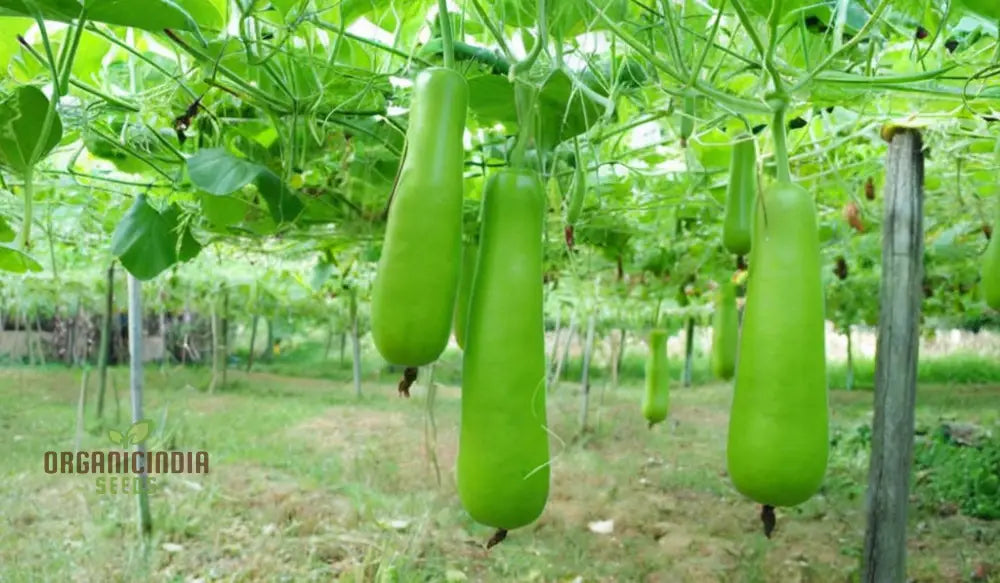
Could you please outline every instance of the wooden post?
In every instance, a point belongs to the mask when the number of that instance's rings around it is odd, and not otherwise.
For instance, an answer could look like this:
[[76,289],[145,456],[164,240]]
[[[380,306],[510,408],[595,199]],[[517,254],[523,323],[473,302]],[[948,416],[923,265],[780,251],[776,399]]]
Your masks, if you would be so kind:
[[625,328],[621,328],[619,331],[620,336],[616,346],[613,348],[611,377],[612,381],[612,389],[617,390],[619,383],[619,376],[627,340],[626,332]]
[[252,370],[255,354],[256,338],[259,319],[259,315],[255,313],[252,318],[250,344],[248,354],[248,359],[246,369],[248,373]]
[[332,321],[328,321],[326,326],[327,330],[324,352],[323,360],[325,361],[329,359],[329,352],[331,351],[334,335],[334,329]]
[[39,311],[36,309],[34,316],[36,328],[35,343],[40,365],[45,366],[46,365],[45,348],[42,341],[43,335],[43,330],[40,319]]
[[695,326],[694,317],[688,317],[686,325],[685,350],[685,359],[683,371],[682,382],[684,387],[690,387],[692,383],[693,365],[694,332]]
[[550,391],[555,389],[561,378],[563,366],[568,357],[570,349],[576,329],[577,324],[576,313],[571,311],[570,323],[566,337],[562,339],[563,346],[559,352],[559,356],[556,361],[555,365],[548,383]]
[[73,311],[73,316],[68,326],[67,337],[67,346],[64,359],[67,366],[72,366],[77,364],[77,355],[76,350],[78,321],[79,323],[81,308],[81,299],[77,297],[75,303],[75,307]]
[[215,301],[210,301],[210,321],[211,343],[211,377],[208,389],[208,393],[213,393],[218,383],[219,367],[219,357],[220,335],[219,316],[216,308]]
[[553,369],[558,352],[560,336],[562,329],[561,322],[562,308],[556,310],[556,318],[552,344],[550,354],[546,363],[547,369],[547,373]]
[[32,329],[28,315],[27,307],[22,313],[22,321],[25,333],[25,343],[27,352],[28,362],[29,366],[34,366],[36,362],[34,350],[34,343],[32,337]]
[[360,399],[362,395],[361,362],[360,340],[358,316],[358,310],[356,292],[352,289],[351,294],[350,314],[351,324],[352,356],[353,356],[353,380],[355,391],[355,396]]
[[[143,420],[143,319],[141,282],[129,273],[127,281],[128,285],[128,341],[130,369],[130,387],[132,418],[133,424]],[[141,488],[137,495],[138,509],[138,524],[140,533],[146,538],[151,534],[152,528],[148,494],[148,474],[141,459],[139,476]],[[144,453],[146,448],[144,443],[137,443],[136,452]]]
[[108,363],[109,362],[114,302],[114,264],[112,262],[107,271],[107,283],[105,310],[102,320],[100,335],[100,345],[98,355],[98,372],[99,376],[98,395],[96,414],[98,418],[102,418],[104,407],[104,401],[107,383]]
[[594,339],[596,319],[595,315],[592,311],[588,318],[587,329],[582,363],[581,384],[581,404],[580,421],[581,433],[587,430],[590,388],[590,380],[589,376],[590,368],[590,363]]
[[906,537],[907,511],[914,436],[914,423],[923,268],[923,232],[922,215],[924,164],[921,135],[917,131],[900,129],[892,136],[887,157],[879,324],[876,350],[875,399],[872,435],[872,450],[867,499],[867,524],[863,557],[863,582],[902,583],[906,581]]
[[227,379],[228,363],[230,343],[229,322],[229,291],[227,288],[223,293],[223,303],[220,326],[221,338],[219,365],[221,368],[221,385],[224,389],[227,384]]
[[159,299],[160,303],[160,308],[158,316],[159,329],[163,351],[160,357],[160,371],[163,372],[170,359],[171,352],[169,348],[167,329],[166,307],[164,294],[161,294]]
[[855,374],[853,356],[852,325],[848,325],[846,329],[847,370],[846,373],[846,390],[851,391],[854,387],[854,382]]
[[271,361],[274,349],[274,340],[273,317],[269,317],[265,319],[267,332],[266,336],[267,340],[265,350],[261,358],[262,361],[267,362]]

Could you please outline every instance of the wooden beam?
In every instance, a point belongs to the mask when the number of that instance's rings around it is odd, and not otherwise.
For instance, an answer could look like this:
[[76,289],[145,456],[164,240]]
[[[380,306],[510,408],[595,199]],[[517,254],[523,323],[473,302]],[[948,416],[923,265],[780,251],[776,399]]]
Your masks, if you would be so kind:
[[875,395],[871,458],[867,499],[867,523],[863,556],[863,581],[875,583],[904,583],[906,579],[906,530],[914,436],[914,424],[923,270],[923,197],[924,161],[921,135],[918,131],[902,129],[893,132],[887,157],[879,322],[876,349]]

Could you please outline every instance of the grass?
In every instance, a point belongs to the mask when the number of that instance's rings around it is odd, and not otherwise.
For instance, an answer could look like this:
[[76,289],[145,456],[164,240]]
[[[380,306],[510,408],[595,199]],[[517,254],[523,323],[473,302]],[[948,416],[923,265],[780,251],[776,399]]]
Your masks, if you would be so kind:
[[[341,362],[336,341],[328,356],[323,343],[309,340],[299,343],[271,361],[256,361],[253,369],[282,375],[301,376],[346,382],[352,379],[351,354],[349,348],[345,353],[345,359]],[[970,353],[957,352],[946,356],[920,359],[918,367],[918,381],[922,384],[974,385],[1000,385],[1000,360],[987,356]],[[369,381],[388,381],[399,376],[401,369],[387,365],[372,348],[364,351],[362,369],[367,372],[365,378]],[[622,383],[641,383],[645,373],[645,352],[634,347],[625,353],[620,366],[619,377]],[[435,366],[435,378],[442,382],[458,384],[461,378],[461,352],[454,348],[448,348]],[[856,359],[854,365],[854,389],[869,391],[873,388],[875,363],[870,359]],[[707,356],[696,351],[692,369],[692,383],[697,386],[714,383]],[[845,389],[848,368],[845,362],[828,362],[828,376],[830,388]],[[582,357],[572,355],[564,364],[561,378],[568,381],[579,380],[582,375]],[[604,382],[610,378],[610,369],[606,359],[596,358],[590,372],[591,381]],[[675,358],[670,364],[674,378],[680,380],[683,362]],[[246,354],[241,352],[234,357],[235,362],[245,362]]]
[[[45,474],[41,462],[45,450],[73,450],[79,372],[51,366],[48,370],[0,369],[0,442],[7,444],[0,504],[0,581],[92,580],[365,581],[589,581],[845,581],[856,575],[863,535],[870,392],[832,392],[833,452],[823,492],[797,508],[779,511],[778,530],[770,542],[761,535],[756,506],[737,495],[725,477],[724,451],[730,388],[720,384],[674,390],[670,421],[648,431],[638,412],[640,386],[633,381],[613,392],[595,385],[591,432],[577,433],[578,385],[563,382],[549,397],[549,419],[553,435],[553,484],[543,517],[487,553],[481,546],[493,532],[471,521],[461,509],[453,483],[459,409],[458,387],[442,384],[436,401],[437,441],[427,441],[423,380],[409,401],[395,397],[395,375],[376,372],[366,375],[363,398],[357,400],[348,381],[282,376],[271,370],[248,375],[231,369],[229,387],[206,395],[207,372],[199,369],[146,369],[146,412],[154,421],[166,417],[166,437],[182,450],[205,449],[211,456],[209,475],[165,476],[151,496],[155,532],[146,551],[138,542],[133,496],[96,494],[93,476]],[[972,573],[1000,567],[1000,522],[975,519],[960,511],[942,512],[941,491],[917,480],[911,512],[909,576],[914,581],[967,581]],[[918,395],[917,425],[931,433],[948,420],[999,429],[1000,386],[969,387],[925,385]],[[111,375],[121,394],[121,417],[116,419],[113,396],[103,424],[88,414],[82,449],[108,448],[107,429],[128,427],[127,370],[115,369]],[[589,523],[613,519],[611,534],[592,533]]]

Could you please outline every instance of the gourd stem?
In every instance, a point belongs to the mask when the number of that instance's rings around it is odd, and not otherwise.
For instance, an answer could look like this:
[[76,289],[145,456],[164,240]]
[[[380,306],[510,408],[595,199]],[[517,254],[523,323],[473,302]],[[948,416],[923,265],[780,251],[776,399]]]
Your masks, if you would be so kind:
[[520,61],[513,66],[510,73],[512,77],[529,70],[534,65],[547,41],[546,8],[546,0],[538,0],[537,5],[538,12],[537,16],[538,34],[536,41],[531,50],[524,60]]
[[775,108],[774,115],[774,121],[772,125],[772,130],[774,137],[774,150],[777,178],[778,182],[785,183],[791,183],[790,168],[787,149],[786,136],[786,105],[782,104]]
[[527,144],[534,131],[536,89],[528,84],[521,81],[515,81],[515,90],[516,106],[520,128],[515,146],[511,155],[511,165],[515,167],[526,167],[526,154]]
[[447,7],[447,0],[438,0],[438,13],[441,30],[444,63],[444,67],[452,69],[455,67],[454,44],[450,18]]

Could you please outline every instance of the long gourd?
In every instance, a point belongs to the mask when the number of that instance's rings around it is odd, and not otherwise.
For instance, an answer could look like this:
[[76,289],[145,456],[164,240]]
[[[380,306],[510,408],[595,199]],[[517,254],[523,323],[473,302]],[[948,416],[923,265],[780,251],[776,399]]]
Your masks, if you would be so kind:
[[536,174],[525,170],[505,169],[490,177],[485,188],[479,254],[472,290],[462,371],[461,423],[457,464],[458,490],[463,507],[475,521],[506,531],[532,523],[544,510],[549,490],[549,450],[546,416],[545,364],[542,301],[542,233],[545,202],[542,186]]
[[828,419],[825,362],[824,309],[815,208],[810,194],[798,185],[779,182],[767,189],[755,214],[746,303],[739,345],[739,364],[736,373],[727,447],[728,472],[736,489],[764,506],[791,506],[805,501],[817,491],[824,477],[828,455]]
[[998,218],[992,231],[992,235],[985,254],[981,274],[981,278],[984,298],[988,306],[995,310],[1000,310],[1000,212],[998,212]]
[[738,138],[732,149],[730,175],[727,191],[724,215],[723,242],[726,248],[731,252],[738,255],[746,255],[751,249],[751,226],[753,215],[753,206],[757,193],[756,158],[756,148],[752,136],[745,135]]
[[389,208],[385,239],[372,290],[371,316],[373,341],[380,354],[390,363],[410,367],[422,366],[436,360],[444,350],[450,334],[458,282],[461,251],[464,153],[463,140],[469,90],[464,77],[456,71],[443,68],[432,68],[420,72],[415,81],[406,138],[407,147]]
[[735,372],[739,330],[735,288],[734,284],[727,281],[722,284],[717,292],[713,317],[713,332],[711,352],[711,368],[715,377],[724,380],[728,380],[732,378]]
[[645,390],[642,405],[642,412],[650,427],[666,419],[669,407],[669,375],[667,355],[666,351],[667,331],[662,329],[653,329],[649,335],[649,349],[645,369]]

